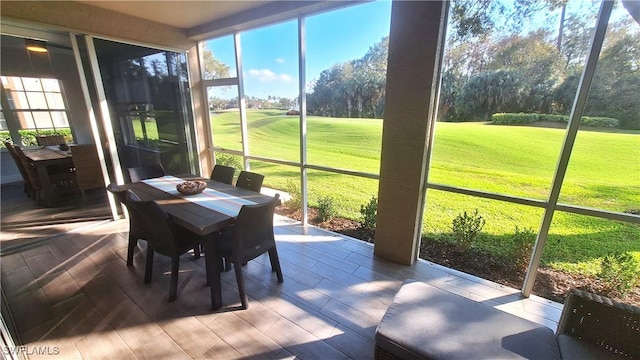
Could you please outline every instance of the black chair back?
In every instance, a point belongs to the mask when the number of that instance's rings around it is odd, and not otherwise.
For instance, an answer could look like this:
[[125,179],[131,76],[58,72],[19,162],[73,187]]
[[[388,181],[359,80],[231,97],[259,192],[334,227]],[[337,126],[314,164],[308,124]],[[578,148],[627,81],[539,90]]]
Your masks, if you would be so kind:
[[241,171],[236,182],[236,186],[242,188],[256,192],[260,192],[264,178],[264,176],[260,174],[255,173],[246,171]]
[[125,203],[131,216],[132,225],[136,228],[139,238],[146,240],[149,245],[153,247],[154,251],[167,256],[173,256],[177,251],[177,245],[174,236],[174,228],[169,216],[158,204],[153,201],[143,201],[132,190],[127,190],[125,197]]
[[236,169],[232,167],[218,164],[217,163],[214,167],[210,177],[211,180],[217,181],[231,185],[232,185]]
[[137,167],[127,168],[130,179],[132,183],[139,182],[142,180],[159,177],[165,176],[166,172],[161,164],[150,165]]
[[240,256],[241,261],[246,262],[255,258],[266,252],[275,245],[273,222],[275,209],[279,202],[279,194],[276,194],[272,200],[266,203],[242,206],[234,226],[233,239],[233,251]]

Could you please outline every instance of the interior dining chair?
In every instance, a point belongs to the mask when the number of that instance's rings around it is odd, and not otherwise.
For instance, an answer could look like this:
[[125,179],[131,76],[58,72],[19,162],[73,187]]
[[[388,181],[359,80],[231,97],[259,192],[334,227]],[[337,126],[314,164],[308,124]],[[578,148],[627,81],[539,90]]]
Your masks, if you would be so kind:
[[85,191],[93,189],[104,189],[105,183],[102,174],[101,163],[95,144],[85,144],[71,147],[72,158],[74,170],[74,181],[76,188],[81,194],[84,202],[86,199]]
[[260,193],[264,177],[263,175],[247,171],[241,171],[236,182],[236,186],[242,188]]
[[216,164],[213,169],[210,178],[212,180],[232,185],[236,169],[234,167]]
[[36,169],[32,165],[20,147],[14,144],[13,148],[26,173],[29,184],[29,190],[28,195],[38,203],[40,203],[40,198],[42,187],[42,183]]
[[53,134],[55,135],[44,135],[36,136],[36,140],[38,145],[41,146],[55,146],[63,144],[67,143],[66,142],[64,135]]
[[139,182],[142,180],[159,177],[165,176],[166,173],[162,165],[158,163],[158,164],[149,165],[136,167],[127,168],[131,183]]
[[224,258],[226,262],[233,263],[238,288],[243,310],[248,308],[248,300],[242,272],[242,265],[268,251],[272,270],[276,274],[278,283],[283,283],[283,278],[274,236],[273,220],[275,208],[280,202],[278,193],[272,200],[265,203],[253,205],[243,205],[239,213],[235,224],[216,234],[216,243],[219,256]]
[[23,179],[24,184],[23,189],[24,193],[29,194],[31,193],[31,187],[30,180],[24,165],[20,159],[15,149],[13,144],[10,142],[4,142],[5,146],[10,154]]
[[174,301],[177,297],[178,274],[179,268],[180,256],[186,253],[206,239],[174,223],[167,213],[154,201],[142,201],[132,190],[127,190],[125,197],[125,202],[130,213],[135,215],[129,219],[134,222],[138,237],[147,241],[147,248],[144,283],[146,284],[150,283],[152,279],[153,263],[154,254],[157,253],[170,257],[172,262],[169,301]]

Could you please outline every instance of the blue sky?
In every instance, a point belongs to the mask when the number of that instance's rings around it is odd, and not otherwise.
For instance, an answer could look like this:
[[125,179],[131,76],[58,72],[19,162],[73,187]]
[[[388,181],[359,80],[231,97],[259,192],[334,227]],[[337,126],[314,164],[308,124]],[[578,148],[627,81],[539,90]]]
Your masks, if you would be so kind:
[[[360,58],[365,55],[369,48],[389,34],[391,2],[384,0],[349,7],[336,11],[306,17],[306,71],[307,83],[318,78],[321,71],[329,68],[334,64]],[[293,20],[241,33],[244,82],[246,95],[264,98],[270,95],[281,97],[295,98],[298,94],[298,37],[297,21]],[[231,36],[207,42],[207,47],[212,50],[216,58],[227,64],[234,65],[233,41]]]

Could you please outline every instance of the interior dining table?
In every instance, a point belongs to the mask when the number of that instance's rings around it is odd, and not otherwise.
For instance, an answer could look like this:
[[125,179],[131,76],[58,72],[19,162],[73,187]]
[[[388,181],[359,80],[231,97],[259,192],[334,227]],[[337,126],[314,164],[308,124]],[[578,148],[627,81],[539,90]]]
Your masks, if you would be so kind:
[[48,167],[53,166],[58,166],[61,168],[71,168],[73,165],[73,161],[71,152],[67,147],[67,150],[62,150],[57,146],[42,146],[44,147],[32,148],[25,148],[23,151],[28,160],[35,168],[42,184],[41,199],[42,203],[46,206],[54,206],[55,195],[54,191],[54,187],[50,179]]
[[[242,205],[265,203],[273,199],[271,196],[266,195],[216,181],[191,175],[182,175],[178,176],[165,176],[122,185],[125,188],[130,189],[144,201],[154,200],[171,217],[174,222],[199,235],[205,236],[229,226],[234,223]],[[216,310],[222,307],[221,281],[220,276],[220,264],[213,236],[208,236],[205,242],[205,255],[207,282],[211,288],[211,308]],[[184,195],[177,191],[175,186],[187,180],[201,180],[207,182],[207,187],[202,193],[193,195]]]

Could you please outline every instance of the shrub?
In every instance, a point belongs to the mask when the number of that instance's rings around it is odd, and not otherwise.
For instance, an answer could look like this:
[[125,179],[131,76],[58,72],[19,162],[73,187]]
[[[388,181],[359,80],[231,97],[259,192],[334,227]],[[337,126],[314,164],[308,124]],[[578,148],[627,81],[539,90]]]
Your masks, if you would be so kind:
[[216,159],[216,163],[219,164],[233,167],[237,169],[243,169],[244,167],[241,156],[223,153],[216,153],[215,157]]
[[480,234],[485,224],[484,218],[478,214],[477,208],[474,213],[470,215],[466,211],[463,213],[459,213],[457,217],[453,219],[452,225],[452,229],[454,240],[459,249],[463,251],[468,251],[476,237]]
[[585,126],[594,127],[615,128],[619,127],[619,120],[613,118],[603,117],[593,117],[583,116],[581,120],[581,125]]
[[377,199],[374,195],[365,205],[361,205],[360,212],[362,216],[362,220],[360,224],[362,228],[372,231],[376,228],[377,203]]
[[493,123],[498,125],[521,124],[529,124],[534,122],[539,121],[538,114],[528,113],[497,113],[492,115],[491,119]]
[[286,184],[286,191],[290,196],[289,200],[286,201],[286,206],[291,209],[302,210],[302,201],[301,192],[298,184],[293,180],[289,179]]
[[323,197],[318,200],[318,216],[319,220],[323,222],[327,221],[336,216],[337,211],[336,209],[335,202],[332,197]]
[[512,237],[512,245],[511,254],[514,265],[518,269],[523,270],[527,268],[536,237],[536,233],[530,228],[525,228],[521,230],[516,226],[514,235]]
[[[22,146],[37,146],[37,142],[36,137],[38,135],[63,135],[66,143],[74,143],[73,137],[69,128],[62,128],[64,129],[48,130],[19,130],[20,135],[22,144],[16,144]],[[0,139],[2,139],[0,144],[0,148],[4,148],[4,141],[11,141],[11,136],[8,130],[0,131]]]
[[601,269],[597,276],[602,280],[610,292],[617,294],[623,297],[637,286],[640,286],[640,265],[630,252],[606,255],[602,260],[601,265]]
[[538,117],[539,121],[544,121],[562,123],[567,123],[569,119],[569,116],[567,115],[546,114],[539,114]]

